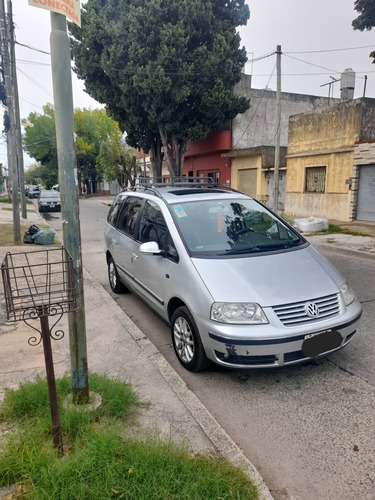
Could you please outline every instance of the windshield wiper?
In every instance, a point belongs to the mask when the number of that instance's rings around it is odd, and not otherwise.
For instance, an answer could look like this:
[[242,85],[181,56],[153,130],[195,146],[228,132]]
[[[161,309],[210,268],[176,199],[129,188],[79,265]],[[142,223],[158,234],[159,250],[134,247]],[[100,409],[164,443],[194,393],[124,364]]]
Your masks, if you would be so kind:
[[240,254],[257,252],[262,250],[262,248],[257,246],[249,248],[250,247],[248,247],[240,249],[229,249],[224,252],[221,252],[217,254],[218,256],[225,255],[231,255]]
[[296,241],[291,241],[287,243],[279,243],[263,244],[249,248],[250,247],[242,248],[235,248],[229,249],[224,252],[218,253],[219,256],[224,255],[232,255],[259,252],[269,251],[282,250],[290,248],[297,246],[301,243],[301,239]]

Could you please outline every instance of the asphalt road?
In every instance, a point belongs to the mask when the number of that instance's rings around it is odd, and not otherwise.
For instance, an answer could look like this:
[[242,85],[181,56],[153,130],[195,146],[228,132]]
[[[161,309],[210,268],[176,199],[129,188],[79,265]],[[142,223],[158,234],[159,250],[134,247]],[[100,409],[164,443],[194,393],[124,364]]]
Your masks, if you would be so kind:
[[[181,367],[174,354],[171,342],[169,328],[132,294],[113,296],[126,313],[158,348],[195,394],[240,447],[260,472],[276,500],[292,499],[313,500],[319,499],[340,500],[373,500],[375,496],[375,425],[374,418],[375,396],[375,344],[373,339],[375,319],[375,257],[334,247],[328,249],[315,244],[316,248],[345,275],[362,303],[364,311],[359,330],[352,343],[343,350],[327,358],[306,365],[274,370],[227,370],[217,367],[198,374],[189,373]],[[93,198],[80,201],[82,249],[84,266],[110,292],[104,255],[103,231],[108,207],[100,203],[98,199]],[[57,231],[61,229],[60,214],[45,214],[46,218]]]

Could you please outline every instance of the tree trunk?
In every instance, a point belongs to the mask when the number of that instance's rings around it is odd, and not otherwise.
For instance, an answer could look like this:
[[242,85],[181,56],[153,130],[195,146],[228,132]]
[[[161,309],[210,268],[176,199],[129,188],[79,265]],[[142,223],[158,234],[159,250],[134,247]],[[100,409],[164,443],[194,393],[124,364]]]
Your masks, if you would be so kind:
[[151,152],[150,157],[152,168],[152,176],[156,182],[162,182],[162,166],[164,154],[162,152],[162,143],[160,135],[156,135],[153,142],[151,146]]
[[187,140],[178,139],[174,134],[170,134],[170,137],[165,130],[160,129],[160,135],[162,140],[164,151],[166,155],[167,163],[167,167],[169,172],[172,177],[181,177],[183,168],[185,149],[186,151]]

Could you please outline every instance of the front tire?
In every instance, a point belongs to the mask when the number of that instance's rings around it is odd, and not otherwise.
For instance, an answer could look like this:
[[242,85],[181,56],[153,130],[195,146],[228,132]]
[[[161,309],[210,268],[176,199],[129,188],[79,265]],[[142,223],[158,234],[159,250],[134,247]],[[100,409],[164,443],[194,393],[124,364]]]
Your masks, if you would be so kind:
[[125,285],[122,283],[118,274],[115,263],[111,255],[108,259],[108,276],[111,289],[114,293],[118,294],[122,293],[127,290],[126,289]]
[[196,324],[190,312],[187,307],[183,306],[178,308],[172,316],[171,325],[171,330],[173,346],[177,357],[182,366],[188,370],[194,372],[198,372],[203,370],[209,366],[210,362],[206,356]]

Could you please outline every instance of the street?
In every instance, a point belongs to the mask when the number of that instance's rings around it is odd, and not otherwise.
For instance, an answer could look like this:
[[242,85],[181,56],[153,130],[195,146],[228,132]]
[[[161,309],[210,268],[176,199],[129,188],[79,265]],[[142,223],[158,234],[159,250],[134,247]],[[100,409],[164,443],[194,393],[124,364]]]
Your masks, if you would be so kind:
[[[332,247],[320,247],[315,243],[316,248],[344,274],[363,305],[363,314],[359,329],[352,343],[338,353],[306,365],[274,370],[228,370],[218,367],[196,374],[184,370],[177,361],[173,350],[168,326],[161,321],[133,294],[115,295],[110,292],[104,253],[103,231],[108,208],[98,198],[80,199],[80,210],[83,265],[113,297],[131,319],[157,347],[190,388],[243,451],[259,471],[276,500],[291,499],[314,500],[318,499],[345,500],[375,498],[375,425],[373,416],[375,403],[375,346],[372,338],[375,319],[375,261],[373,255]],[[44,214],[45,219],[61,234],[60,214]]]

